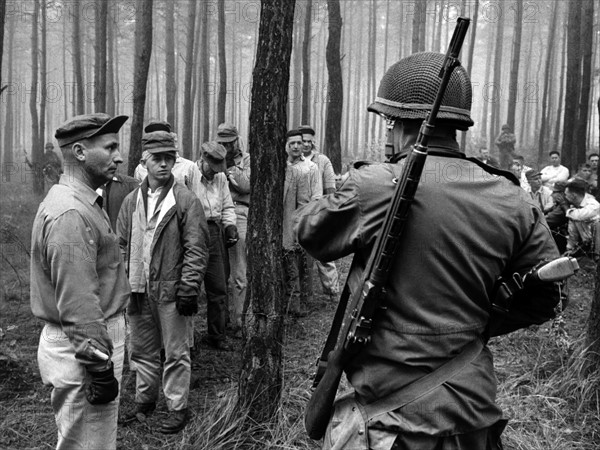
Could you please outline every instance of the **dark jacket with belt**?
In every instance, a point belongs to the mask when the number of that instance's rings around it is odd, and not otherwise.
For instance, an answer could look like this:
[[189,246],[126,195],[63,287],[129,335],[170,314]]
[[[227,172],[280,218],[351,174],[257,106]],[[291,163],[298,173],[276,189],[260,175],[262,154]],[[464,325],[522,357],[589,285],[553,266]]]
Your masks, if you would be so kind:
[[[346,368],[346,374],[361,402],[367,404],[386,396],[431,372],[456,355],[470,342],[483,337],[488,321],[493,287],[498,276],[518,272],[525,273],[542,260],[558,257],[558,253],[543,215],[527,193],[505,177],[494,175],[457,152],[446,151],[446,156],[428,156],[400,244],[400,250],[391,269],[382,308],[375,316],[371,341]],[[349,281],[363,268],[380,229],[404,162],[396,164],[373,164],[350,170],[349,176],[337,192],[310,203],[297,212],[296,227],[299,243],[314,257],[323,261],[335,260],[351,253],[355,254],[354,270],[349,276]],[[459,434],[488,427],[500,419],[501,411],[495,401],[496,385],[491,351],[486,347],[460,374],[399,412],[395,410],[373,424],[373,428],[441,436]],[[543,301],[554,305],[559,301],[553,285],[547,285],[530,292],[531,301]],[[549,316],[531,314],[531,323],[544,322]]]

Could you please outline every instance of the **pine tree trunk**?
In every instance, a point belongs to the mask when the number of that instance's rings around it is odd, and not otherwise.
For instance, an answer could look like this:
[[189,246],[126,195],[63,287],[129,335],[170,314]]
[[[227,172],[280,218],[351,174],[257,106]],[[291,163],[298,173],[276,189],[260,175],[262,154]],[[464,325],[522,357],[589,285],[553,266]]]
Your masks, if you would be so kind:
[[568,6],[568,16],[567,51],[566,88],[564,106],[563,137],[561,154],[562,158],[562,164],[572,171],[576,169],[575,142],[575,134],[578,118],[578,110],[581,79],[581,56],[580,52],[581,40],[581,5],[579,0],[570,0]]
[[142,139],[144,118],[144,111],[146,100],[146,91],[152,47],[152,20],[153,0],[137,0],[136,9],[135,43],[134,52],[134,75],[133,98],[133,109],[130,138],[128,161],[128,173],[131,177],[141,157],[142,151],[141,143]]
[[217,108],[217,120],[219,124],[225,122],[225,112],[227,88],[227,69],[225,43],[225,21],[224,0],[218,0],[218,49],[219,71],[219,88]]
[[[556,123],[554,129],[554,134],[552,150],[559,150],[559,141],[561,133],[561,122],[563,106],[566,70],[567,40],[567,26],[563,27],[562,56],[560,69],[559,92],[557,100],[558,107],[556,117]],[[563,127],[564,129],[564,122]]]
[[107,60],[106,77],[106,113],[111,116],[114,116],[116,112],[115,97],[115,76],[114,57],[115,45],[114,45],[116,29],[116,24],[113,15],[109,12],[107,18],[107,55],[106,62]]
[[515,10],[515,24],[513,40],[512,55],[509,86],[508,109],[506,122],[509,126],[511,130],[515,130],[515,118],[517,97],[519,81],[519,66],[521,46],[522,27],[523,17],[523,0],[517,0]]
[[175,74],[175,49],[174,26],[175,2],[171,1],[166,1],[165,24],[165,84],[166,98],[167,120],[172,126],[173,130],[177,130],[177,125],[175,119],[176,114],[175,109],[175,100],[177,93],[177,80]]
[[192,81],[194,62],[194,45],[195,29],[196,1],[188,2],[189,9],[188,13],[187,38],[185,68],[184,93],[183,91],[183,120],[182,141],[183,156],[188,159],[191,159],[193,147],[193,112]]
[[31,143],[31,152],[33,169],[33,190],[36,195],[42,195],[44,192],[44,181],[41,164],[43,157],[43,148],[42,139],[39,135],[40,130],[37,106],[38,78],[39,64],[39,45],[38,26],[39,18],[40,0],[34,0],[32,19],[31,50],[32,65],[31,66],[31,94],[29,102],[29,106],[31,117],[31,126],[32,130]]
[[310,55],[311,50],[312,16],[312,0],[307,0],[306,5],[304,27],[304,34],[302,50],[302,111],[301,120],[302,124],[310,124],[311,119],[310,114],[310,91],[311,87],[310,70],[310,64],[311,60]]
[[4,30],[6,15],[6,0],[0,0],[0,95],[2,95],[2,91],[4,87],[2,84],[2,69],[4,41]]
[[209,61],[209,47],[210,43],[209,38],[209,24],[208,17],[204,15],[200,25],[202,27],[201,40],[201,44],[200,63],[202,75],[202,83],[201,87],[202,97],[202,141],[205,141],[209,139],[210,127],[210,113],[209,90],[209,70],[210,66]]
[[544,153],[547,149],[548,138],[547,134],[548,124],[550,120],[547,110],[550,87],[550,77],[551,73],[552,54],[555,45],[556,25],[559,5],[554,3],[551,23],[548,30],[547,48],[543,86],[541,119],[539,128],[538,145],[538,161],[543,161]]
[[325,131],[325,150],[332,163],[334,171],[341,174],[341,127],[343,104],[343,86],[341,62],[340,48],[340,44],[342,25],[342,20],[339,0],[328,0],[329,35],[326,52],[326,57],[328,72],[328,85],[329,101],[327,105],[327,111]]
[[40,105],[39,128],[39,135],[40,147],[42,147],[46,139],[46,120],[47,98],[47,39],[46,2],[42,0],[40,4],[41,8],[41,45],[40,54],[41,58],[40,71]]
[[[494,65],[493,69],[494,71],[493,81],[496,95],[498,93],[498,99],[492,103],[492,111],[490,123],[490,133],[489,138],[491,148],[497,136],[500,125],[499,123],[500,119],[501,79],[503,60],[502,62],[503,44],[504,22],[505,14],[501,14],[498,23],[496,32],[495,49]],[[506,163],[502,166],[503,158],[501,154],[500,157],[501,168],[506,169]]]
[[[68,115],[68,103],[67,99],[70,94],[67,90],[68,89],[67,67],[67,60],[66,51],[67,35],[66,31],[67,25],[68,20],[63,20],[62,27],[62,35],[63,45],[61,45],[62,57],[62,74],[65,85],[65,95],[63,103],[63,120],[66,120]],[[72,104],[74,100],[72,97],[71,102]]]
[[73,7],[73,37],[72,44],[73,68],[75,81],[76,99],[76,115],[85,114],[84,86],[82,62],[82,51],[81,28],[81,5],[80,7],[81,0],[74,0]]
[[95,103],[95,110],[98,112],[106,112],[106,87],[107,37],[107,22],[108,6],[106,0],[96,0],[96,7],[97,15],[95,18],[95,73],[94,77],[95,87],[94,93]]
[[[5,120],[3,141],[4,149],[2,162],[3,174],[2,172],[3,179],[7,182],[11,182],[11,173],[14,172],[13,162],[14,134],[14,118],[15,114],[13,104],[13,95],[6,95],[6,116]],[[11,87],[13,80],[13,68],[15,23],[15,19],[11,17],[8,21],[8,33],[7,50],[8,54],[7,83]]]
[[[376,70],[377,62],[377,54],[376,50],[378,17],[377,14],[377,0],[373,0],[372,9],[372,19],[373,23],[372,30],[373,34],[370,38],[370,47],[369,54],[372,55],[371,63],[369,67],[370,75],[369,74],[370,84],[369,93],[371,99],[375,99],[377,90]],[[371,130],[370,132],[371,140],[374,144],[378,142],[378,136],[375,135],[378,122],[378,117],[373,114],[369,114],[371,122]]]
[[589,108],[592,72],[592,57],[594,26],[594,0],[581,0],[581,43],[580,48],[581,62],[581,81],[579,95],[578,94],[579,102],[576,127],[573,147],[576,153],[576,168],[580,164],[586,162],[586,150],[588,147],[586,142],[589,113]]
[[[481,138],[486,142],[486,146],[492,155],[495,151],[495,147],[489,142],[488,123],[488,118],[489,104],[491,103],[490,84],[490,76],[492,67],[493,47],[493,41],[490,30],[488,30],[488,36],[487,41],[488,43],[486,55],[486,64],[483,94],[483,101],[484,101],[480,128]],[[494,96],[495,90],[491,92]]]
[[284,297],[282,263],[282,220],[285,155],[283,151],[287,126],[286,107],[288,98],[294,12],[295,0],[262,0],[256,62],[253,73],[250,119],[249,146],[252,150],[251,169],[252,173],[251,186],[252,206],[249,211],[248,248],[248,282],[249,300],[248,319],[245,324],[247,338],[242,357],[242,369],[239,382],[239,401],[248,406],[250,419],[258,423],[268,423],[276,417],[280,403],[283,383],[282,364],[284,341]]

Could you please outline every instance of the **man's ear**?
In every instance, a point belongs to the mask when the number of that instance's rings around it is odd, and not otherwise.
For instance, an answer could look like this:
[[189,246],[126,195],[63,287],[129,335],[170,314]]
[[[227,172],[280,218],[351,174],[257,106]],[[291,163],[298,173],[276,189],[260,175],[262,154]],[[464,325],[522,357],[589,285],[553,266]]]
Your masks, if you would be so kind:
[[77,161],[81,161],[81,162],[85,161],[86,157],[85,152],[86,148],[84,144],[81,142],[77,142],[73,144],[72,143],[71,151],[73,156]]

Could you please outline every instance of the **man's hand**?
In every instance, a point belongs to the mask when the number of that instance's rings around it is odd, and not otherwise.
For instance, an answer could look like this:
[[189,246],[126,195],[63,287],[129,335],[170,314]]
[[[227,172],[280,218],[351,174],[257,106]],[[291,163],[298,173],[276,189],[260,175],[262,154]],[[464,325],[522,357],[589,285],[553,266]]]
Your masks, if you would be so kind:
[[178,296],[176,300],[176,308],[179,314],[183,316],[190,316],[196,314],[198,311],[198,306],[197,297],[193,296],[183,297]]
[[227,248],[234,246],[237,242],[239,238],[237,227],[234,225],[229,225],[227,226],[226,226],[224,231],[225,237],[225,243]]
[[118,396],[119,388],[118,382],[114,376],[113,362],[109,362],[110,365],[108,369],[101,371],[88,371],[89,378],[86,382],[85,392],[88,403],[95,405],[108,403],[112,401]]

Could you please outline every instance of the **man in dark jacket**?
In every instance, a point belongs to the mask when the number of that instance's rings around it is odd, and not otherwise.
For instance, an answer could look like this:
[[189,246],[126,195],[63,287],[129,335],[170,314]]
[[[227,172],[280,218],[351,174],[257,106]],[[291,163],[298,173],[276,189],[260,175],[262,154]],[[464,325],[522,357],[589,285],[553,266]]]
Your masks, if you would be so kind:
[[171,170],[175,162],[176,151],[172,134],[162,131],[155,131],[143,135],[143,149],[150,153],[147,163],[148,175],[139,187],[126,197],[119,214],[118,229],[120,244],[127,266],[132,295],[128,311],[131,327],[131,358],[136,368],[136,409],[122,418],[122,423],[148,415],[155,409],[158,398],[161,370],[160,344],[164,344],[165,356],[163,374],[163,390],[170,413],[159,430],[166,434],[179,432],[188,422],[188,400],[191,370],[189,330],[191,316],[197,312],[199,288],[205,273],[207,257],[208,230],[202,206],[195,194],[179,183],[175,183]]
[[[458,66],[453,73],[429,145],[430,155],[427,159],[404,232],[400,238],[398,254],[392,264],[380,310],[374,316],[370,341],[349,361],[341,361],[339,349],[333,354],[333,362],[343,367],[357,402],[364,405],[385,401],[408,385],[437,370],[445,363],[473,348],[478,350],[461,363],[461,370],[446,379],[435,388],[421,392],[419,397],[407,406],[389,405],[388,411],[373,418],[366,428],[347,429],[352,423],[341,418],[353,412],[343,407],[349,403],[338,402],[325,436],[324,448],[357,448],[354,438],[368,440],[369,449],[501,449],[499,434],[503,427],[502,412],[496,401],[496,383],[491,352],[485,343],[494,285],[499,275],[525,274],[542,260],[559,256],[542,213],[512,175],[467,159],[456,142],[456,129],[464,130],[471,126],[471,84],[465,69]],[[347,278],[351,281],[365,266],[406,161],[405,157],[415,143],[422,121],[433,103],[440,82],[439,75],[445,55],[427,52],[410,56],[393,65],[384,76],[375,101],[368,108],[394,123],[387,142],[395,149],[394,164],[366,164],[350,170],[348,177],[336,192],[308,204],[297,213],[297,232],[299,243],[313,256],[324,261],[336,260],[354,252],[353,270]],[[524,293],[520,302],[539,302],[539,309],[532,312],[530,323],[540,323],[551,317],[559,296],[553,284],[549,282]],[[307,409],[307,421],[324,410],[320,395],[335,383],[326,373]]]

